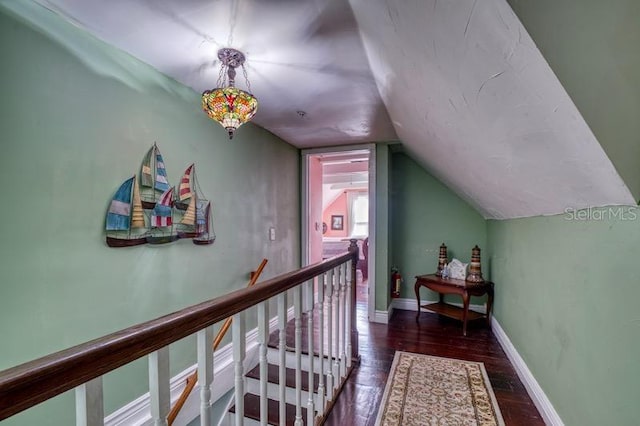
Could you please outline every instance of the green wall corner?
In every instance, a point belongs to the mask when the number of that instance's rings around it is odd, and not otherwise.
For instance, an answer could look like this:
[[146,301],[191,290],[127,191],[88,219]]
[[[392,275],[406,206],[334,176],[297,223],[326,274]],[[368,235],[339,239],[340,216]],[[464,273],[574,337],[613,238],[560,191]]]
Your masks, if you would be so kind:
[[[486,220],[473,208],[430,174],[406,154],[399,152],[392,154],[390,205],[391,209],[391,266],[398,267],[404,279],[400,298],[415,298],[414,287],[414,276],[435,273],[438,262],[439,247],[443,242],[448,246],[449,261],[455,257],[465,263],[469,263],[473,246],[477,244],[486,253],[487,236],[486,231]],[[424,288],[422,298],[435,299],[435,294]],[[387,270],[386,291],[389,295],[390,270]],[[483,256],[483,271],[488,278],[486,267],[487,263]],[[472,303],[479,303],[473,299]]]

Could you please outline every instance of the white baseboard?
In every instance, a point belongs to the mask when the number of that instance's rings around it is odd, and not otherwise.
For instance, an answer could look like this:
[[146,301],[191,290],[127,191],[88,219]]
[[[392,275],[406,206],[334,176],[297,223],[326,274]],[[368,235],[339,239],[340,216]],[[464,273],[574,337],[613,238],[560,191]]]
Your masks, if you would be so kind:
[[496,319],[492,316],[492,329],[493,333],[502,347],[524,385],[529,395],[540,412],[546,424],[552,426],[564,426],[563,422],[543,390],[540,386],[524,361]]
[[375,310],[374,313],[374,317],[372,321],[373,322],[375,323],[388,324],[390,316],[391,316],[392,309],[391,307],[389,311],[379,310]]
[[[394,310],[395,309],[417,311],[417,302],[415,299],[407,298],[394,298],[387,311],[381,310],[375,310],[372,322],[384,324],[388,324]],[[485,305],[470,305],[470,309],[485,313]],[[420,301],[424,304],[429,303],[436,303],[432,301]],[[462,304],[453,303],[453,305],[462,306]]]
[[[153,424],[150,412],[150,394],[146,393],[104,418],[104,426],[149,426]],[[214,381],[211,388],[212,396],[211,400],[216,401],[234,387],[234,372],[232,348],[232,342],[214,352]],[[198,392],[194,390],[188,399],[174,422],[176,426],[186,425],[199,416],[200,404]],[[181,394],[186,384],[186,378],[196,370],[198,364],[194,364],[170,379],[170,398],[172,407]],[[258,330],[256,328],[246,333],[246,349],[245,370],[252,368],[257,364],[257,354],[258,344],[257,340]],[[269,328],[270,332],[277,330],[277,317],[270,319]],[[293,318],[293,306],[287,312],[288,320]]]
[[[381,310],[375,310],[372,322],[377,323],[388,324],[394,310],[395,309],[417,311],[417,302],[415,299],[407,298],[394,298],[387,311]],[[470,305],[471,309],[482,313],[486,312],[486,305]],[[422,300],[421,304],[432,303],[436,303],[433,301]],[[461,307],[463,305],[459,303],[450,303],[453,305]]]
[[[413,311],[417,311],[417,300],[413,298],[394,298],[390,307],[390,313],[395,309],[408,310]],[[486,306],[484,305],[471,304],[469,309],[482,313],[486,313]],[[422,306],[425,304],[436,303],[436,301],[422,300],[421,301]],[[455,306],[462,307],[462,303],[454,303],[446,302]]]

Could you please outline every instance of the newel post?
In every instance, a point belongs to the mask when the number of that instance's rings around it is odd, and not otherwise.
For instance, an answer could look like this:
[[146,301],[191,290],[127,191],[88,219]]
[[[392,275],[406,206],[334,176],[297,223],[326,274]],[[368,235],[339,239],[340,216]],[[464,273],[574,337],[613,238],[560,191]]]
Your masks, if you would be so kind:
[[357,265],[359,258],[359,250],[357,244],[357,239],[350,239],[350,245],[348,251],[352,255],[351,272],[351,347],[351,357],[354,362],[359,362],[359,335],[357,327],[357,320],[356,299],[357,291],[356,287],[357,277],[356,273],[357,271]]

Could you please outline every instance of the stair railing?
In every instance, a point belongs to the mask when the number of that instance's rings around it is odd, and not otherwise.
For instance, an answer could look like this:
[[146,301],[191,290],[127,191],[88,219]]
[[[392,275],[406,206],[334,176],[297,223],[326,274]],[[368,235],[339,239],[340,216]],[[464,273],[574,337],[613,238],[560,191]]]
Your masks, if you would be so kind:
[[[235,368],[235,425],[242,425],[244,421],[244,362],[246,355],[245,315],[247,309],[257,305],[260,373],[260,424],[267,424],[267,351],[269,328],[269,300],[276,298],[280,344],[278,349],[279,369],[279,419],[286,419],[286,382],[285,371],[291,352],[287,347],[286,334],[288,308],[287,293],[292,293],[295,343],[294,353],[295,377],[295,425],[314,424],[320,421],[331,408],[355,361],[359,361],[355,303],[356,299],[355,279],[358,250],[355,240],[351,240],[349,252],[219,297],[0,372],[0,421],[74,388],[76,395],[76,425],[104,425],[102,375],[142,357],[148,356],[151,417],[155,425],[166,425],[169,412],[169,345],[197,332],[197,369],[200,394],[200,425],[211,425],[211,388],[213,381],[213,325],[232,317],[233,360]],[[307,354],[303,361],[308,372],[308,400],[302,401],[302,332],[303,314],[307,321]],[[314,371],[320,374],[318,390],[314,393]],[[320,337],[319,342],[314,340],[316,328]],[[303,405],[307,412],[305,420],[302,413]]]
[[[167,419],[168,426],[172,426],[176,418],[186,402],[197,382],[198,372],[196,369],[186,380],[185,388],[169,412]],[[212,347],[214,352],[215,352],[223,340],[231,325],[232,320],[231,318],[227,318],[214,339]],[[255,285],[268,261],[267,259],[263,259],[258,268],[252,275],[247,286],[249,288]]]

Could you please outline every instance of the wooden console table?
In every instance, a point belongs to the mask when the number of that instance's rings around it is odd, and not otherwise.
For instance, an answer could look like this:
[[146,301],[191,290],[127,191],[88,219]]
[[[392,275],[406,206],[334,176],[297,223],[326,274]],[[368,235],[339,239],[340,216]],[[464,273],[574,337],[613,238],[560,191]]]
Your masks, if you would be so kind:
[[[416,276],[415,291],[418,307],[418,312],[416,318],[417,322],[422,308],[432,311],[444,316],[459,320],[463,322],[463,335],[466,336],[467,325],[467,321],[485,318],[489,327],[491,327],[491,312],[494,295],[494,284],[488,280],[481,283],[474,283],[463,280],[455,279],[443,279],[434,274],[428,275]],[[470,296],[481,296],[485,294],[488,295],[486,315],[469,309]],[[422,286],[432,290],[439,294],[439,302],[423,305],[421,305],[419,291]],[[462,308],[444,302],[444,294],[456,294],[462,297],[463,304]]]

